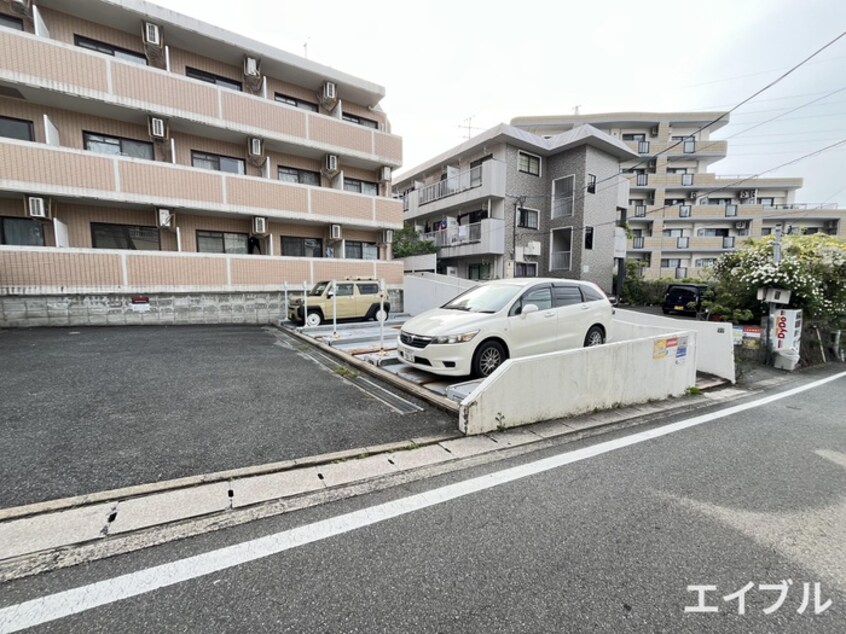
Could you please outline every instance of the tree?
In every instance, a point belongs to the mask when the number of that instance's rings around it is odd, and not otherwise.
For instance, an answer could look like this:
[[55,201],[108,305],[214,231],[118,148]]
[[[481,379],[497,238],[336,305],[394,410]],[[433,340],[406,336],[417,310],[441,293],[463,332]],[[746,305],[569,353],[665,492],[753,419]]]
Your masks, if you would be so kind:
[[392,249],[393,256],[398,259],[411,256],[428,254],[437,252],[438,248],[432,241],[422,239],[412,225],[407,225],[400,230],[394,233]]
[[773,261],[774,236],[748,241],[744,248],[724,255],[716,261],[713,272],[718,284],[717,301],[710,304],[709,309],[712,314],[721,314],[724,318],[740,321],[759,319],[766,307],[756,296],[759,287],[783,288],[791,291],[790,308],[801,308],[806,319],[824,322],[837,328],[846,315],[846,240],[822,234],[808,235],[782,236],[782,258],[777,266]]

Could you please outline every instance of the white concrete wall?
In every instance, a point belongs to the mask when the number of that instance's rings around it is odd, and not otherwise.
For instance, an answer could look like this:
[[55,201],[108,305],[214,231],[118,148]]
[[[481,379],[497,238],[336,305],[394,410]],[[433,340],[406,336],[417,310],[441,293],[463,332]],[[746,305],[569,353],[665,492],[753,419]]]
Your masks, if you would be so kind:
[[464,400],[460,406],[459,429],[467,434],[479,434],[494,430],[576,415],[592,411],[682,395],[696,381],[697,332],[690,330],[657,335],[630,341],[516,359],[509,359]]
[[689,329],[698,332],[699,350],[697,356],[697,370],[729,380],[732,384],[736,382],[733,337],[733,324],[728,322],[711,322],[695,320],[682,320],[617,308],[615,314],[615,325],[612,333],[613,341],[620,341],[626,338],[622,336],[623,330],[618,330],[616,322],[626,322],[656,327],[666,331],[675,331],[681,329]]
[[476,286],[478,282],[461,278],[430,273],[404,275],[404,312],[412,316],[419,314],[429,309],[438,307],[470,288]]
[[408,256],[402,259],[405,272],[429,271],[433,272],[436,270],[437,258],[437,254],[433,253],[414,256]]

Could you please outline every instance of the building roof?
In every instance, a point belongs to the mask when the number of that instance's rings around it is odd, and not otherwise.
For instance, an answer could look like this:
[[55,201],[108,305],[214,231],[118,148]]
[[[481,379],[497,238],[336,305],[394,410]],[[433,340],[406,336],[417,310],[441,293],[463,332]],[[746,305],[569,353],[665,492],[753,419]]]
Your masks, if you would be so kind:
[[[245,54],[261,59],[263,72],[270,76],[283,77],[292,83],[319,91],[325,80],[336,82],[342,97],[356,103],[375,107],[385,95],[384,87],[285,51],[143,0],[39,0],[38,6],[86,19],[96,16],[96,22],[126,32],[141,33],[141,22],[147,20],[162,25],[165,44],[188,50],[241,68]],[[232,3],[233,11],[240,10],[238,3]]]
[[395,177],[395,187],[444,163],[466,154],[470,154],[487,145],[503,142],[543,156],[547,156],[582,145],[588,145],[622,160],[640,157],[627,144],[590,125],[581,125],[576,128],[554,136],[546,138],[507,124],[502,123],[485,131],[457,146],[405,172],[399,178]]
[[712,131],[721,128],[729,122],[729,115],[725,112],[616,112],[612,113],[601,113],[578,115],[560,115],[528,116],[516,117],[511,120],[511,125],[515,126],[536,128],[551,127],[560,127],[568,124],[574,127],[585,124],[631,126],[657,125],[662,122],[697,125],[703,126],[723,116],[720,121],[708,127]]

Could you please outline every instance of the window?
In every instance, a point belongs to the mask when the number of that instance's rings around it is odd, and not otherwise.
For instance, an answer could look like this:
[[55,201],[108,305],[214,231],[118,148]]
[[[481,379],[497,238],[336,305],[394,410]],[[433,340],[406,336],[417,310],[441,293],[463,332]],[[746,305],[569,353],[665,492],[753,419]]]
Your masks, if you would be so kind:
[[378,185],[375,183],[349,178],[344,178],[344,190],[346,191],[360,193],[373,196],[378,195]]
[[593,249],[594,227],[585,227],[584,247],[587,251]]
[[560,307],[569,305],[580,304],[583,300],[581,292],[577,286],[561,285],[555,285],[552,290],[553,296],[553,303],[555,307]]
[[520,151],[518,153],[518,171],[535,176],[540,176],[541,170],[541,161],[540,157]]
[[74,35],[74,42],[76,46],[104,54],[109,55],[121,60],[141,65],[148,65],[148,60],[144,54],[136,52],[82,36]]
[[536,231],[539,227],[539,212],[536,210],[520,208],[518,211],[518,226],[522,228],[535,229]]
[[191,154],[192,158],[192,166],[205,169],[220,171],[236,174],[245,174],[245,163],[243,159],[229,157],[192,150]]
[[44,238],[43,227],[39,221],[28,218],[14,217],[0,217],[0,244],[22,246],[45,246]]
[[112,224],[98,223],[91,223],[92,243],[94,248],[141,250],[160,250],[159,231],[156,227],[152,227]]
[[682,268],[682,260],[678,258],[662,258],[661,261],[661,268]]
[[680,228],[673,229],[663,229],[662,236],[667,237],[683,237],[684,233],[684,230]]
[[242,91],[242,84],[240,82],[190,67],[186,67],[186,76],[195,79],[209,83],[214,84],[219,87],[237,91]]
[[33,124],[31,121],[7,117],[0,117],[0,137],[4,137],[27,141],[34,141],[34,133]]
[[319,172],[310,171],[297,168],[278,166],[278,180],[285,182],[296,183],[316,186],[320,186],[320,176]]
[[248,254],[248,235],[245,233],[237,233],[210,231],[199,230],[196,232],[197,240],[197,251],[207,253]]
[[725,237],[729,235],[729,229],[725,228],[704,228],[698,230],[697,235],[701,237]]
[[83,132],[84,149],[98,153],[130,157],[150,160],[154,160],[154,156],[153,143],[128,139],[87,132]]
[[373,295],[379,293],[379,284],[373,283],[358,283],[357,285],[360,295]]
[[594,301],[603,300],[607,298],[604,294],[588,286],[582,286],[581,291],[585,302],[586,301]]
[[319,112],[318,104],[314,103],[280,93],[275,93],[275,100],[278,102],[287,104],[297,108],[313,112]]
[[354,289],[352,283],[337,283],[335,291],[336,289],[335,295],[338,297],[354,297]]
[[345,257],[349,259],[378,260],[378,246],[374,243],[369,243],[358,241],[351,241],[347,240],[345,244]]
[[646,141],[646,133],[624,133],[622,137],[622,141]]
[[379,126],[377,121],[372,120],[354,115],[343,113],[341,118],[345,121],[357,124],[366,127],[374,129],[378,129]]
[[588,174],[587,185],[587,192],[591,194],[596,194],[596,189],[597,179],[596,175]]
[[561,179],[556,179],[553,183],[552,218],[564,217],[573,215],[574,199],[574,192],[575,176],[569,176]]
[[322,257],[323,252],[322,239],[316,238],[308,238],[281,236],[281,255],[293,257],[310,257],[315,258]]
[[763,206],[772,207],[774,206],[774,198],[772,197],[765,197],[761,198],[758,198],[758,204]]
[[19,18],[12,16],[4,14],[0,14],[0,27],[4,27],[22,31],[24,30],[23,21]]
[[537,263],[529,262],[515,262],[515,277],[537,277]]
[[761,229],[761,234],[762,236],[766,236],[771,235],[772,231],[772,228],[766,227]]
[[549,285],[530,289],[521,296],[514,304],[509,312],[509,316],[517,315],[521,314],[523,307],[529,304],[533,304],[537,306],[540,311],[552,309],[552,294]]

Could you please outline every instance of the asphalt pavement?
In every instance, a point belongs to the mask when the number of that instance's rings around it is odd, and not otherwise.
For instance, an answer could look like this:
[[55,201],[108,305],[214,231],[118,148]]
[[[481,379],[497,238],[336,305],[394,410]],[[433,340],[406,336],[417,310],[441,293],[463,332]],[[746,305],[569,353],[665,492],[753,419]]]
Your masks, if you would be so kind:
[[[683,429],[683,415],[658,424],[680,423],[679,430],[656,438],[644,433],[634,445],[626,440],[644,428],[620,431],[384,491],[273,518],[168,545],[6,584],[1,606],[99,581],[107,585],[85,593],[111,592],[136,583],[136,576],[115,580],[116,575],[139,573],[161,563],[162,588],[46,623],[39,632],[152,631],[397,632],[846,632],[846,420],[845,377],[798,394]],[[289,538],[292,528],[299,538],[276,554],[260,555],[261,544],[246,540]],[[172,561],[197,572],[166,586]],[[203,568],[209,558],[222,561],[234,556],[229,546],[238,548],[240,565]],[[463,486],[479,475],[481,483],[449,498],[444,487]],[[715,612],[690,612],[700,603],[694,586],[705,586],[704,603]],[[381,503],[396,509],[395,515],[373,523],[382,511]],[[342,527],[321,539],[327,521]],[[582,451],[572,463],[559,457]],[[745,588],[743,610],[736,594]],[[545,459],[558,462],[539,470]]]
[[256,326],[210,326],[71,328],[0,330],[0,383],[4,388],[0,406],[0,471],[0,508],[343,450],[405,440],[456,430],[455,418],[416,400],[421,410],[403,415],[355,387],[342,375],[305,358],[295,346],[281,345],[275,329]]

